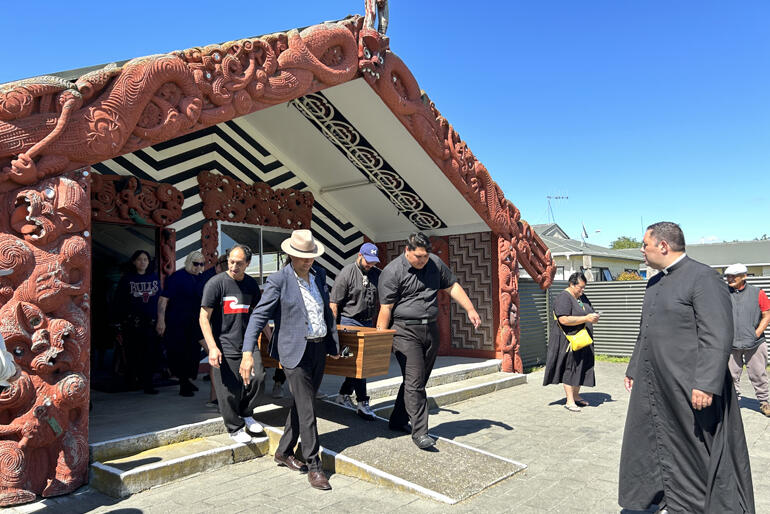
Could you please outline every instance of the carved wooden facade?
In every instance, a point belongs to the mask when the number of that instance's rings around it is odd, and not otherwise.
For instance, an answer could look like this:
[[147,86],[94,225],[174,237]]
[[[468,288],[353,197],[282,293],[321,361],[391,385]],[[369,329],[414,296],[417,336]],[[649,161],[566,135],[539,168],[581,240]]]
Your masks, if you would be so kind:
[[[486,222],[498,240],[498,265],[500,308],[497,347],[504,352],[503,369],[521,371],[516,314],[518,306],[517,277],[519,264],[544,288],[551,284],[555,269],[548,250],[446,120],[426,97],[405,64],[391,51],[384,33],[387,23],[387,1],[368,0],[366,18],[360,16],[283,33],[134,59],[120,66],[110,65],[72,81],[46,76],[0,85],[0,194],[9,216],[0,217],[0,268],[13,271],[0,279],[0,331],[25,374],[0,396],[0,506],[70,492],[87,480],[89,311],[88,296],[91,269],[89,180],[81,168],[360,77],[366,80]],[[216,237],[206,225],[202,232],[203,243]],[[375,9],[380,16],[380,31],[374,29]],[[169,246],[174,234],[160,234]]]
[[202,250],[207,267],[215,265],[218,255],[217,249],[219,240],[217,221],[224,221],[290,229],[294,230],[311,227],[312,209],[314,198],[312,193],[289,189],[273,189],[266,183],[247,184],[222,175],[205,171],[198,174],[199,194],[202,200],[204,217],[208,220],[203,227],[201,236]]

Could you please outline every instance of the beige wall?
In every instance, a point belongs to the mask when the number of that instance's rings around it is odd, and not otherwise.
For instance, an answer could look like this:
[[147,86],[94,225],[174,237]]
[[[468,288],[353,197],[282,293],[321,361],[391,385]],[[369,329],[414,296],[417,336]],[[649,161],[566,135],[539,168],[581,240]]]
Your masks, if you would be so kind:
[[[591,265],[595,275],[599,268],[608,268],[612,274],[613,278],[627,269],[638,270],[640,262],[633,260],[618,259],[602,257],[592,257]],[[565,256],[555,256],[554,261],[557,267],[557,274],[556,279],[567,279],[572,272],[579,271],[583,263],[583,255],[573,255],[568,258]],[[562,277],[559,276],[559,267],[564,267],[564,273]]]

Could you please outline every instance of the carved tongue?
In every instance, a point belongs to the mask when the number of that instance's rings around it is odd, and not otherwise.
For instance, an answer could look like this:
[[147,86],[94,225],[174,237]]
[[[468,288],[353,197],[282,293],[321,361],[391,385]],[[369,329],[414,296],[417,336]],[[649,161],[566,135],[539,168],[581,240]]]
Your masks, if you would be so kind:
[[36,225],[32,224],[26,224],[21,227],[20,232],[25,235],[34,233],[36,231],[37,227]]
[[11,219],[11,223],[14,227],[23,224],[26,220],[28,214],[28,210],[26,205],[19,206],[14,209]]

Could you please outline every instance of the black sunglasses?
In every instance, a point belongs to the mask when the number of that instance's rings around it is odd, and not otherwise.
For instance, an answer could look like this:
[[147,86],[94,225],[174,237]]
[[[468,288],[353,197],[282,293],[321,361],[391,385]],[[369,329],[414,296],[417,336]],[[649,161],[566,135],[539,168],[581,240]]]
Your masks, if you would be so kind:
[[192,262],[192,265],[195,266],[203,266],[206,264],[203,262]]

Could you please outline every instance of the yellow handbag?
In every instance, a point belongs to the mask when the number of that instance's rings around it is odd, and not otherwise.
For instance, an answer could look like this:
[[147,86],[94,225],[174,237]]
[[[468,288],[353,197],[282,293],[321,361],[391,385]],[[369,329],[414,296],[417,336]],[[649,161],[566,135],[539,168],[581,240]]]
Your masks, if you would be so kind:
[[593,342],[592,338],[585,327],[572,336],[565,333],[554,312],[553,314],[554,318],[570,344],[568,350],[577,351],[592,344]]

